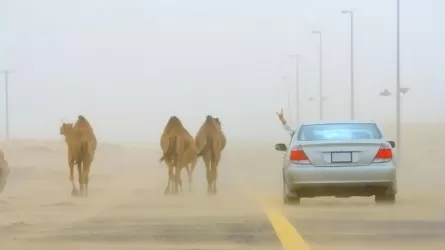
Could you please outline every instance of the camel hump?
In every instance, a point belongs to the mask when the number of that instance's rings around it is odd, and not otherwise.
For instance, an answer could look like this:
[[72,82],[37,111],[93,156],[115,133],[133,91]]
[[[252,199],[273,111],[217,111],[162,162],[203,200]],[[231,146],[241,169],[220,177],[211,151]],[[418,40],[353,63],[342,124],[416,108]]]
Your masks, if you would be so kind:
[[75,125],[74,126],[80,129],[85,130],[93,130],[93,129],[88,121],[85,117],[86,116],[80,115],[77,117],[77,121]]
[[83,115],[79,115],[78,118],[77,123],[76,121],[76,125],[81,125],[85,127],[90,127],[91,129],[91,126],[89,122]]
[[76,132],[77,136],[78,139],[82,141],[88,141],[94,139],[95,139],[94,132],[92,127],[88,121],[83,115],[79,115],[77,120],[74,126],[74,131]]
[[171,116],[168,121],[164,129],[164,131],[165,133],[170,132],[175,132],[177,133],[183,129],[183,125],[181,120],[176,116]]

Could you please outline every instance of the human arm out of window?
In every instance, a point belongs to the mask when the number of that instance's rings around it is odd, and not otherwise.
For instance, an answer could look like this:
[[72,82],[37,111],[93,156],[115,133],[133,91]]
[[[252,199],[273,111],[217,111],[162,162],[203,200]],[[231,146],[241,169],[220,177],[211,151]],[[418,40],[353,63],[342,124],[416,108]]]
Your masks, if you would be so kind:
[[277,115],[279,119],[282,123],[285,130],[292,136],[295,132],[295,130],[288,125],[286,119],[285,119],[283,114],[283,110],[282,108],[280,112],[276,112]]
[[286,123],[284,123],[283,126],[286,131],[292,136],[293,136],[293,135],[295,132],[296,131],[292,128]]

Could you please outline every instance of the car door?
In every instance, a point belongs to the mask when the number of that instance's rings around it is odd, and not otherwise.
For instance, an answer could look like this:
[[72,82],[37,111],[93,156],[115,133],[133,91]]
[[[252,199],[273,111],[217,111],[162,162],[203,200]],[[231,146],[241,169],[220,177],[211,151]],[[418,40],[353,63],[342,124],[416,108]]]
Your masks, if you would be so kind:
[[284,170],[288,167],[290,163],[289,159],[289,155],[290,149],[294,134],[293,134],[289,136],[289,140],[287,144],[287,149],[285,153],[283,154],[282,159],[282,168],[283,178],[283,182],[285,182],[285,177]]
[[292,141],[292,137],[291,135],[287,144],[287,149],[285,153],[283,155],[282,160],[283,168],[284,168],[289,164],[287,160],[288,158],[289,160],[289,149]]

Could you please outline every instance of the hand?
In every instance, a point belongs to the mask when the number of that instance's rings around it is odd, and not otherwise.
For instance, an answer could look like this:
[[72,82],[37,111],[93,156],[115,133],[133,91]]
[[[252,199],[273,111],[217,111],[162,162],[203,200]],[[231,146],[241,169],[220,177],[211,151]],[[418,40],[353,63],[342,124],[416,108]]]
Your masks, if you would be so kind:
[[280,112],[276,112],[276,113],[280,120],[284,117],[283,113],[283,109],[281,108]]
[[281,112],[276,112],[277,115],[280,120],[283,124],[286,124],[286,121],[284,117],[283,111],[282,107],[280,111]]

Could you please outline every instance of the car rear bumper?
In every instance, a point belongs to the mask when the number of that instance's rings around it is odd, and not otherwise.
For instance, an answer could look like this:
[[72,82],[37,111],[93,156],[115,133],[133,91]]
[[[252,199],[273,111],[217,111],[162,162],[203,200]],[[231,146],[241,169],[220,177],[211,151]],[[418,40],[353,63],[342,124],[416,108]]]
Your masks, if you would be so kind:
[[340,167],[315,167],[311,165],[293,165],[283,170],[285,183],[289,190],[308,189],[319,189],[330,188],[331,190],[338,189],[376,189],[374,190],[391,188],[391,192],[397,192],[396,179],[396,170],[392,162],[384,163],[373,164],[366,166]]

